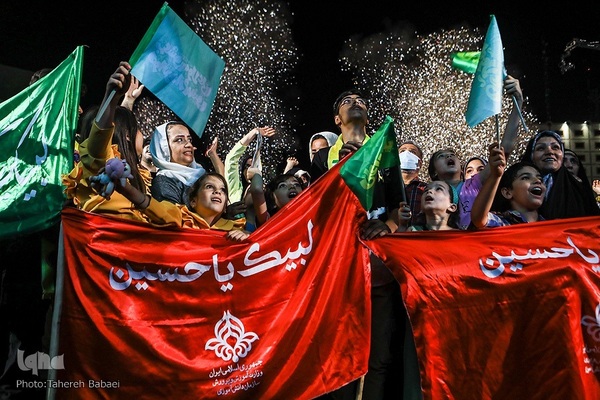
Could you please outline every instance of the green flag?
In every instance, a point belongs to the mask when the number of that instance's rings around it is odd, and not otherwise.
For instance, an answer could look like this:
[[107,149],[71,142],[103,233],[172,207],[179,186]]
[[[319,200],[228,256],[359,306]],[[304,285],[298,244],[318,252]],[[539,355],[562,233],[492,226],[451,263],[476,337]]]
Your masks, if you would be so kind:
[[392,167],[400,164],[397,144],[392,117],[386,116],[385,120],[377,131],[340,169],[340,174],[346,183],[358,198],[364,208],[368,210],[372,207],[374,187],[377,178],[378,169]]
[[469,74],[474,74],[476,71],[478,63],[480,58],[481,52],[478,51],[474,52],[457,52],[451,53],[452,67],[455,69],[465,72]]
[[66,197],[61,177],[73,168],[74,136],[78,118],[83,59],[83,46],[79,46],[72,54],[50,73],[0,105],[0,239],[42,230],[58,221]]
[[215,100],[225,63],[165,2],[131,57],[130,62],[132,67],[131,74],[137,77],[141,83],[177,115],[201,138]]

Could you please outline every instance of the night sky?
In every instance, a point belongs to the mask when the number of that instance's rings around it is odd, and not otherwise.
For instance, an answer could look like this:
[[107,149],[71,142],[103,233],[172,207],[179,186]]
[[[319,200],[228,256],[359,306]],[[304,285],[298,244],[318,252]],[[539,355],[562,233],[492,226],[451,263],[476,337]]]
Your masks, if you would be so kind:
[[[294,90],[299,95],[297,132],[307,138],[313,133],[322,130],[335,130],[331,113],[331,104],[338,93],[351,86],[351,77],[340,71],[339,54],[345,40],[352,36],[363,37],[400,25],[410,24],[419,35],[460,26],[477,27],[485,34],[491,13],[496,16],[505,49],[505,63],[509,74],[518,77],[528,101],[527,107],[542,121],[583,120],[600,121],[598,85],[600,62],[600,51],[580,48],[574,50],[568,60],[576,67],[562,75],[559,68],[560,59],[566,44],[574,38],[596,41],[600,40],[600,30],[596,29],[600,14],[590,1],[586,7],[575,7],[572,2],[556,8],[546,6],[528,11],[524,1],[495,7],[475,2],[466,3],[448,2],[434,8],[421,2],[381,1],[362,2],[325,0],[320,2],[294,1],[289,5],[292,15],[291,27],[300,58],[296,74],[298,85]],[[65,2],[3,1],[0,5],[0,64],[30,71],[57,65],[80,44],[89,46],[85,53],[84,80],[89,90],[84,102],[98,103],[102,97],[105,82],[120,60],[128,59],[163,3],[157,0],[149,0],[141,2],[104,0],[98,1]],[[171,1],[168,5],[185,20],[184,1]]]

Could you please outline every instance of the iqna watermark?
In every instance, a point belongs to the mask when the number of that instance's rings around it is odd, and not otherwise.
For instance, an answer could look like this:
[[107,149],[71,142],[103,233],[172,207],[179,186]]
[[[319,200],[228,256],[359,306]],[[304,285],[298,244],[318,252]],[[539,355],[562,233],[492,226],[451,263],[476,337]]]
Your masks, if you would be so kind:
[[32,375],[38,376],[38,370],[49,370],[51,369],[56,370],[65,369],[64,364],[64,354],[50,358],[48,354],[41,352],[37,352],[24,358],[24,351],[20,350],[17,350],[17,359],[18,367],[23,371],[32,371]]

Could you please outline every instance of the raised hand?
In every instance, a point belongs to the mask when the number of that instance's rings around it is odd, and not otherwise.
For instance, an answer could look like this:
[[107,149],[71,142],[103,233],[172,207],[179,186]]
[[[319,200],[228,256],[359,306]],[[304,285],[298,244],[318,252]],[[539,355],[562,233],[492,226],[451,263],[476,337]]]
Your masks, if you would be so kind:
[[145,86],[139,82],[139,81],[135,76],[131,75],[130,83],[127,91],[125,94],[122,104],[122,106],[126,107],[131,110],[133,110],[133,106],[135,101],[142,93]]

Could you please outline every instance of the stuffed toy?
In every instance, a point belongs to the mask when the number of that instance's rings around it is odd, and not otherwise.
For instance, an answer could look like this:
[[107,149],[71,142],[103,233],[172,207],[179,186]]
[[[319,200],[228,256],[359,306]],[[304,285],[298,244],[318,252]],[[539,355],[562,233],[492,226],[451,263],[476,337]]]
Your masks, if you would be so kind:
[[115,188],[115,184],[118,182],[123,187],[126,183],[128,178],[132,180],[131,168],[125,160],[116,157],[107,160],[104,168],[100,169],[98,174],[89,178],[91,186],[99,195],[109,200]]

